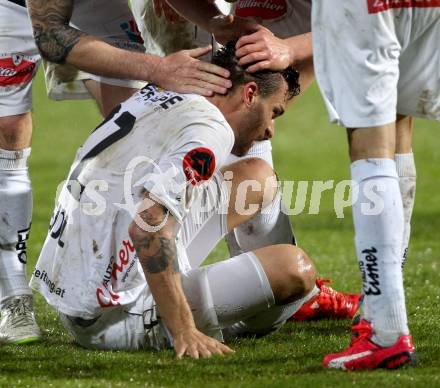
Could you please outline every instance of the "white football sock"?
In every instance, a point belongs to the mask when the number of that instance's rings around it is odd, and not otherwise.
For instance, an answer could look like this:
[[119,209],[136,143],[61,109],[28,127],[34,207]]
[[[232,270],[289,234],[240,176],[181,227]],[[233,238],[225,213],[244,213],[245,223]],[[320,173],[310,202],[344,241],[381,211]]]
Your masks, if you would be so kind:
[[233,154],[230,154],[224,163],[225,165],[230,164],[238,160],[252,157],[259,158],[264,160],[273,168],[272,148],[270,140],[259,141],[255,142],[249,150],[246,155],[242,156],[237,156]]
[[[294,238],[289,219],[286,214],[280,212],[282,204],[280,199],[278,199],[278,207],[274,206],[271,210],[272,214],[268,215],[258,214],[251,220],[242,224],[226,235],[226,240],[231,258],[244,252],[253,250],[268,245],[262,245],[260,238],[266,231],[270,231],[274,226],[274,222],[284,225],[288,225],[290,229],[287,239],[280,238],[278,242],[273,235],[267,238],[270,246],[276,243],[292,243]],[[273,168],[272,149],[271,142],[267,140],[255,142],[247,154],[242,157],[238,157],[232,154],[230,154],[225,164],[229,164],[240,159],[253,157],[263,159]],[[272,223],[266,226],[263,224],[267,221]],[[237,241],[241,236],[241,244]],[[255,231],[251,236],[249,231]]]
[[401,263],[401,251],[403,235],[403,208],[395,162],[388,159],[368,159],[355,161],[351,166],[352,179],[359,184],[359,198],[353,206],[353,215],[355,230],[356,249],[363,280],[363,289],[365,296],[363,317],[372,322],[374,331],[373,341],[382,346],[392,346],[400,336],[409,334],[408,330],[404,294]]
[[235,238],[239,248],[244,252],[252,251],[267,246],[279,244],[296,244],[291,225],[288,215],[282,211],[282,205],[281,192],[279,189],[274,200],[248,221],[234,228]]
[[416,169],[413,152],[409,153],[403,154],[396,154],[395,157],[396,166],[399,179],[400,193],[401,191],[404,213],[404,229],[402,249],[402,265],[404,265],[407,255],[411,230],[411,219],[414,206],[416,189]]
[[27,160],[31,151],[30,147],[19,151],[9,151],[0,149],[0,308],[5,299],[13,296],[31,294],[25,272],[25,264],[27,260],[26,243],[29,236],[32,213],[32,196],[31,185],[28,173]]

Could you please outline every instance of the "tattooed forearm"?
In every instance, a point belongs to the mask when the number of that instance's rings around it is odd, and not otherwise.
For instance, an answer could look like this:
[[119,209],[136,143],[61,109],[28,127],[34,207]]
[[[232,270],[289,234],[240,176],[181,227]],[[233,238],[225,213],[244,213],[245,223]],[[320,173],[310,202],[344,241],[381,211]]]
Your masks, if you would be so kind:
[[36,44],[43,57],[51,62],[64,63],[68,55],[72,49],[78,42],[82,36],[87,34],[69,26],[69,22],[73,11],[73,0],[28,0],[27,4],[32,23]]
[[[167,221],[160,230],[153,232],[145,230],[134,221],[130,228],[130,236],[134,244],[141,264],[145,273],[155,274],[163,272],[169,268],[176,273],[179,272],[179,269],[176,246],[175,219],[169,213],[168,209],[162,205],[153,201],[155,204],[148,206],[147,210],[141,211],[138,215],[143,222],[150,226],[154,226],[162,225],[165,219]],[[144,195],[148,198],[148,192]]]
[[143,270],[147,273],[156,274],[167,270],[171,265],[173,271],[178,274],[179,268],[176,247],[174,239],[170,239],[163,237],[156,236],[156,233],[152,233],[141,240],[136,240],[135,245]]

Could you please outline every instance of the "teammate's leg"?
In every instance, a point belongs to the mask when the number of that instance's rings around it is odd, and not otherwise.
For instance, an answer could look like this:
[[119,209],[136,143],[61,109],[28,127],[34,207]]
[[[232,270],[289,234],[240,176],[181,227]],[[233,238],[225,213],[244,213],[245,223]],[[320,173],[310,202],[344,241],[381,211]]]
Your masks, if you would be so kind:
[[399,178],[399,185],[402,198],[404,213],[404,229],[402,249],[402,266],[407,258],[407,253],[410,239],[411,227],[411,218],[414,206],[416,187],[416,169],[412,147],[413,122],[412,117],[398,116],[396,123],[396,152],[395,159],[397,171]]
[[0,314],[0,335],[6,336],[9,343],[22,343],[39,339],[40,333],[33,314],[32,295],[26,278],[25,265],[27,260],[26,253],[26,245],[29,235],[32,217],[32,193],[28,170],[28,159],[31,149],[32,122],[31,115],[32,97],[31,88],[32,80],[37,71],[40,58],[32,36],[32,30],[25,7],[16,2],[2,1],[0,5],[0,23],[2,30],[0,37],[0,66],[4,70],[0,77]]
[[403,285],[401,259],[404,225],[403,208],[399,185],[399,180],[394,159],[396,135],[396,123],[386,125],[369,128],[361,128],[349,130],[349,135],[352,179],[359,185],[359,198],[353,205],[353,214],[357,255],[362,274],[364,298],[364,307],[361,317],[361,330],[349,349],[343,352],[326,356],[324,360],[324,366],[345,369],[375,368],[381,365],[385,367],[396,367],[410,361],[414,350],[408,328]]
[[32,216],[32,193],[31,184],[28,172],[28,159],[31,150],[30,146],[32,129],[32,121],[30,112],[0,118],[0,262],[0,307],[1,311],[0,330],[7,338],[7,342],[16,343],[30,342],[39,338],[40,333],[33,314],[32,295],[26,276],[26,266],[27,258],[26,245],[30,231]]

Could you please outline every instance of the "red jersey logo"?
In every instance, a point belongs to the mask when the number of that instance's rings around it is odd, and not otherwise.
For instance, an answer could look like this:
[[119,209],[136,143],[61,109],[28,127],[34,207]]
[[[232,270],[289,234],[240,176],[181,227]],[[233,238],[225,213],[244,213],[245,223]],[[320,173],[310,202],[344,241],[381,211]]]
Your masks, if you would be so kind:
[[212,151],[206,148],[200,147],[201,148],[196,148],[188,152],[185,156],[183,160],[183,167],[185,175],[187,179],[191,184],[196,185],[201,182],[207,180],[211,177],[214,172],[215,168],[215,157]]
[[120,296],[112,291],[113,281],[118,281],[118,273],[123,273],[130,261],[131,253],[135,253],[135,249],[130,240],[124,240],[121,245],[122,245],[121,249],[118,251],[118,255],[120,263],[119,264],[112,258],[108,267],[101,286],[96,289],[96,297],[99,305],[104,308],[120,305],[119,300]]
[[14,55],[9,58],[4,58],[0,59],[0,87],[3,87],[11,85],[16,85],[21,84],[27,82],[32,79],[36,65],[32,62],[25,59],[19,55]]
[[384,11],[395,8],[419,8],[436,7],[440,7],[440,0],[367,0],[368,8],[368,13],[372,14]]
[[287,13],[287,5],[286,0],[238,0],[236,7],[235,14],[241,17],[252,17],[264,19],[274,19],[282,16]]

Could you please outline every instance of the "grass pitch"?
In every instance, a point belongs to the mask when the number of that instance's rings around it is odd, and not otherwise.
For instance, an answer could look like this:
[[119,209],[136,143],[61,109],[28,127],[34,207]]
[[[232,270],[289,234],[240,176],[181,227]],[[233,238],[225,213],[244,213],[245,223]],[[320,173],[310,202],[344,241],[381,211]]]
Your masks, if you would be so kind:
[[[414,147],[418,171],[417,197],[412,226],[412,240],[405,272],[406,291],[409,321],[419,358],[419,367],[395,371],[381,371],[348,373],[324,370],[321,366],[323,354],[341,350],[348,344],[350,322],[288,323],[280,332],[258,340],[243,340],[230,345],[237,351],[234,355],[222,358],[176,361],[172,352],[112,352],[90,351],[79,348],[63,330],[55,314],[40,296],[36,296],[36,312],[44,337],[42,343],[26,346],[5,346],[0,349],[0,386],[80,386],[87,387],[112,386],[261,387],[342,387],[349,386],[372,387],[440,387],[440,336],[439,332],[440,280],[439,273],[440,239],[440,185],[438,181],[440,160],[440,124],[417,120]],[[93,102],[48,102],[40,75],[35,83],[34,96],[34,132],[31,171],[34,190],[34,217],[29,249],[30,264],[27,269],[31,273],[46,234],[53,206],[56,187],[65,177],[78,147],[100,120]],[[278,122],[277,133],[273,142],[276,168],[282,180],[321,181],[350,179],[345,131],[328,123],[327,115],[316,87],[312,87]],[[310,187],[304,212],[292,218],[300,244],[315,261],[321,276],[334,280],[335,289],[355,291],[361,288],[354,248],[351,214],[346,208],[344,219],[337,218],[333,208],[334,190],[323,193],[319,215],[309,214]],[[228,256],[222,244],[209,256],[211,262]]]

